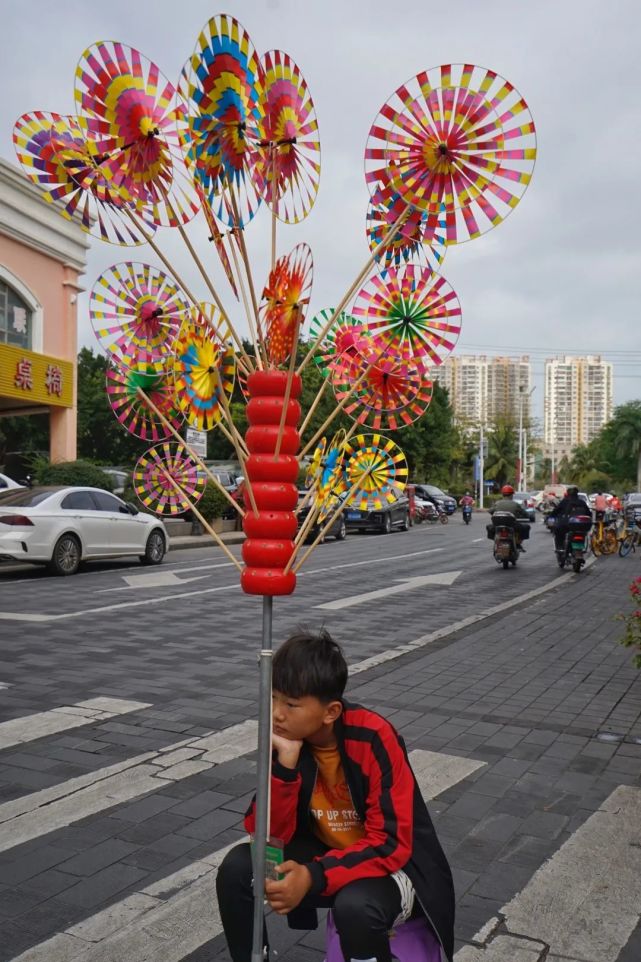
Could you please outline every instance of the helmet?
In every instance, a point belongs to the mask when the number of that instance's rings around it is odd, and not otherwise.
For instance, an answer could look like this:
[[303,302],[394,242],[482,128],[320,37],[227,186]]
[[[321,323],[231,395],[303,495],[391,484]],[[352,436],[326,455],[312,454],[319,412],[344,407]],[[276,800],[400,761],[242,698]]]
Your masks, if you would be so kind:
[[567,487],[567,491],[566,492],[567,496],[571,497],[575,497],[578,496],[579,491],[577,486],[572,485]]
[[514,489],[511,485],[507,484],[502,487],[501,492],[502,495],[509,496],[514,494]]

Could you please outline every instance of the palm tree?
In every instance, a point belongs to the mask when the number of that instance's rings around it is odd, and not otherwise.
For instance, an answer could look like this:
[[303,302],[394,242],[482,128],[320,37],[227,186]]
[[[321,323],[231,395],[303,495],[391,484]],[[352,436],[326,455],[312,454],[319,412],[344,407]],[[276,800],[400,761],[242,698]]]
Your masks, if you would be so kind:
[[587,474],[594,471],[597,466],[597,459],[595,449],[593,443],[577,445],[572,454],[570,465],[570,469],[573,479],[579,481]]
[[488,436],[488,454],[485,464],[485,477],[496,482],[501,486],[507,482],[508,478],[515,477],[516,471],[516,464],[518,453],[517,432],[514,424],[508,420],[500,420],[495,423]]
[[616,454],[621,457],[631,456],[637,459],[637,491],[641,491],[641,401],[636,400],[617,407],[609,427],[614,440]]

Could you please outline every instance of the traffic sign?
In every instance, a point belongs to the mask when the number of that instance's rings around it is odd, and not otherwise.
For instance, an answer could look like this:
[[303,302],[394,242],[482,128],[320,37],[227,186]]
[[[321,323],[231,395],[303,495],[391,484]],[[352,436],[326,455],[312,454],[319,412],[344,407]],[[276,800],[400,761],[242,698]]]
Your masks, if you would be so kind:
[[207,432],[196,429],[187,426],[186,430],[185,439],[188,446],[200,457],[207,457]]

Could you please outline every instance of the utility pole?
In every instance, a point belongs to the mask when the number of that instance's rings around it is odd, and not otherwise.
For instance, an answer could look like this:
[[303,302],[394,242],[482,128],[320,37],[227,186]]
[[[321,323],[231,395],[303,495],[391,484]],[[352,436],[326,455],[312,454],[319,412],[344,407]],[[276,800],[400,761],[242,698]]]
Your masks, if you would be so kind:
[[480,427],[479,461],[479,508],[484,508],[484,425],[481,420]]

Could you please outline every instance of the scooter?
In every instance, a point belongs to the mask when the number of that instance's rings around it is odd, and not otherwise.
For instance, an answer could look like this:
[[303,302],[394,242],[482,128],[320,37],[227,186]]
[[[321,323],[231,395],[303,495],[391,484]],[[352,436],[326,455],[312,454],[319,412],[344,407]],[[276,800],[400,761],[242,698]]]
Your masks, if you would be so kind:
[[509,512],[495,512],[492,517],[492,523],[494,527],[494,545],[493,554],[495,561],[505,569],[511,564],[515,568],[519,555],[519,545],[517,539],[517,523],[514,515]]
[[589,546],[589,532],[592,525],[592,519],[588,516],[577,515],[568,519],[568,530],[565,536],[563,548],[555,550],[559,567],[563,569],[567,566],[572,566],[575,573],[579,573],[585,564]]
[[469,524],[471,520],[472,516],[472,506],[468,504],[464,504],[462,508],[462,512],[463,520],[465,524]]

